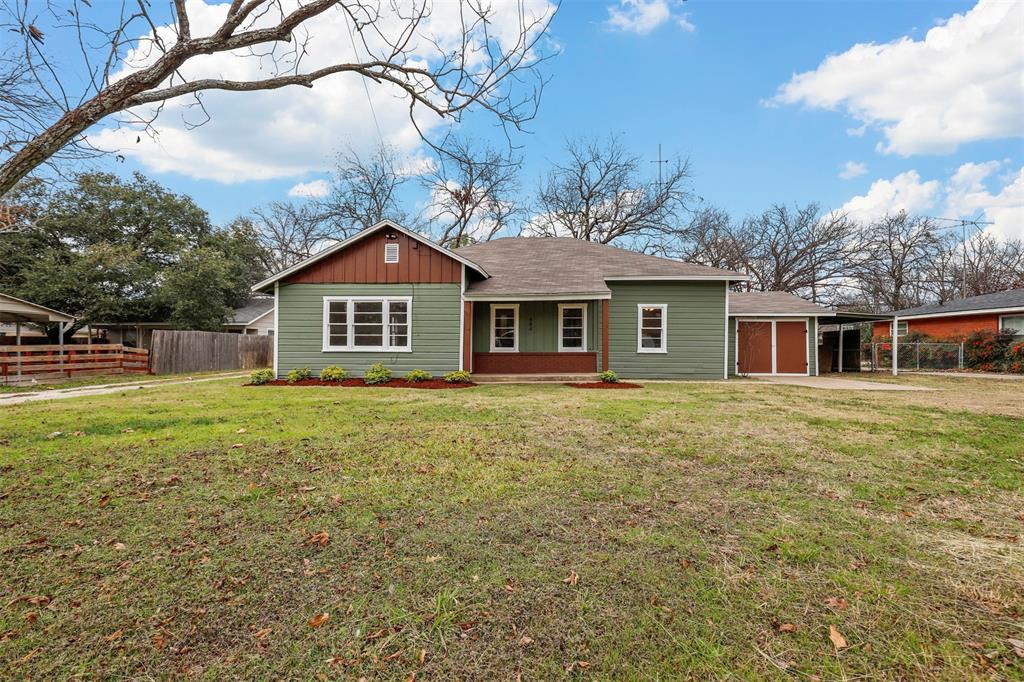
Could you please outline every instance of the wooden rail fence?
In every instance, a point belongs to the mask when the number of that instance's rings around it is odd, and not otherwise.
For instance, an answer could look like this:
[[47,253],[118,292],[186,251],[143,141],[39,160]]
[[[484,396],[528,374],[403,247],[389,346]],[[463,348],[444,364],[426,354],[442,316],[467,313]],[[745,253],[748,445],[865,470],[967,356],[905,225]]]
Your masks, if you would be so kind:
[[0,383],[14,385],[36,381],[42,382],[82,376],[133,373],[149,374],[149,350],[127,347],[120,344],[82,344],[78,345],[12,345],[0,346]]
[[213,332],[154,330],[151,347],[151,367],[154,374],[173,374],[205,371],[264,368],[273,365],[273,337]]

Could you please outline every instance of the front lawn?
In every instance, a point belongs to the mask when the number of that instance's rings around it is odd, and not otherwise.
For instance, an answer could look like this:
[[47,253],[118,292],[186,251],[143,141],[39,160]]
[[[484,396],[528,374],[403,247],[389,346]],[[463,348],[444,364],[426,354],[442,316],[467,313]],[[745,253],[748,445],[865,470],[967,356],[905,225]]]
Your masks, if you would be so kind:
[[789,677],[795,679],[1024,678],[1024,490],[1024,400],[1019,383],[933,378],[913,379],[945,390],[915,393],[832,392],[756,383],[653,383],[632,391],[585,391],[563,386],[483,386],[457,391],[242,387],[235,379],[0,408],[0,671],[16,678],[129,677],[291,678],[482,679]]

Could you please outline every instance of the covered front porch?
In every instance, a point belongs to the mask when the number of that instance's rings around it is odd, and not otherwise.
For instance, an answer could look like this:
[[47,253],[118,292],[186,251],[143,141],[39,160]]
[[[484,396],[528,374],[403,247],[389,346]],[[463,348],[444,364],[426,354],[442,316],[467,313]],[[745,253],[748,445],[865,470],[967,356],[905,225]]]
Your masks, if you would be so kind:
[[464,300],[463,368],[479,377],[519,375],[584,375],[592,375],[609,368],[608,334],[609,298],[523,298],[512,300]]

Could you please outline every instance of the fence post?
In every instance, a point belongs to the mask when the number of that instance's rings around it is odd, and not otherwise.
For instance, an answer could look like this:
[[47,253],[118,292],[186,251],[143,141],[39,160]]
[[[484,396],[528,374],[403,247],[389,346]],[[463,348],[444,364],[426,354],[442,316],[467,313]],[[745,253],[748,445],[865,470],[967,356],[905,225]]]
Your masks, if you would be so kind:
[[916,369],[920,371],[920,349],[921,343],[917,342],[915,345],[916,365]]
[[958,369],[962,370],[964,367],[964,344],[962,341],[959,345],[958,360]]

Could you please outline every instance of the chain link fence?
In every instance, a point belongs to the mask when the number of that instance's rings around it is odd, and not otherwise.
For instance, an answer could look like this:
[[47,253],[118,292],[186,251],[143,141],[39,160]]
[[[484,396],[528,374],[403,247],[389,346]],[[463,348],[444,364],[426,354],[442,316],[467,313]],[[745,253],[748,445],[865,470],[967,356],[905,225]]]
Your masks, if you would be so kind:
[[[919,370],[947,370],[964,368],[964,343],[907,342],[899,342],[898,347],[898,369],[906,371]],[[861,355],[862,369],[866,371],[892,370],[892,342],[861,344]]]

